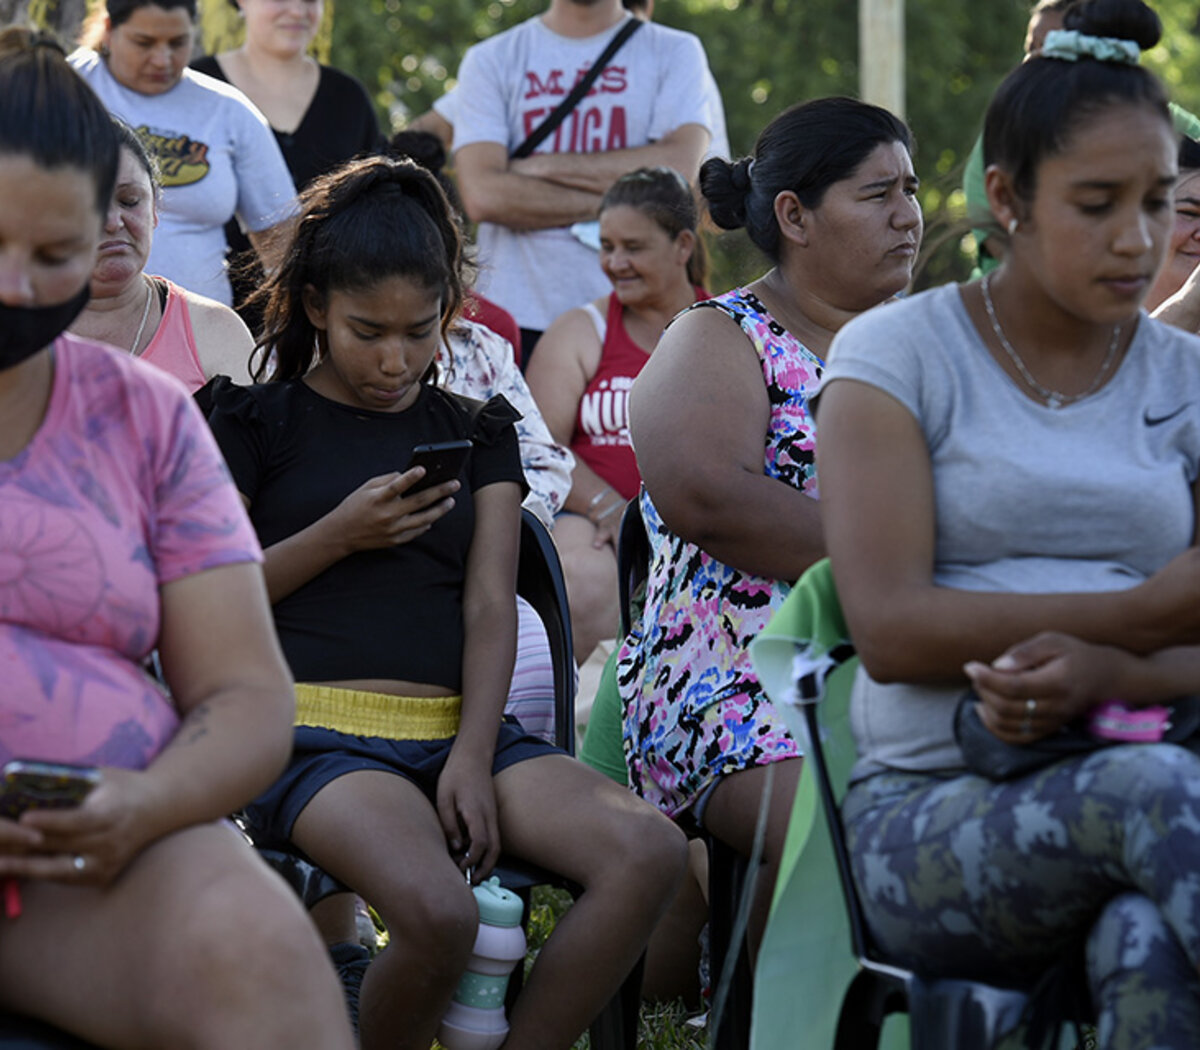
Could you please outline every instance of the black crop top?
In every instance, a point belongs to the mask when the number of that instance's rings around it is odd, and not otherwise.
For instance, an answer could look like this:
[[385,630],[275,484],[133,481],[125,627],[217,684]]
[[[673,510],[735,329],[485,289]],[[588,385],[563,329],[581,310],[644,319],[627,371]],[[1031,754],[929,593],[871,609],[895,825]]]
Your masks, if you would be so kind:
[[292,535],[324,516],[369,478],[404,469],[415,445],[471,437],[473,446],[454,508],[417,539],[393,548],[358,552],[346,557],[274,605],[273,612],[283,650],[296,680],[312,682],[372,678],[414,681],[460,690],[463,637],[462,602],[466,564],[475,522],[473,492],[487,485],[511,480],[526,489],[513,422],[521,417],[501,395],[481,403],[424,385],[414,405],[401,413],[387,413],[351,408],[320,396],[299,379],[240,388],[222,380],[213,386],[210,424],[239,490],[250,502],[250,516],[264,549]]

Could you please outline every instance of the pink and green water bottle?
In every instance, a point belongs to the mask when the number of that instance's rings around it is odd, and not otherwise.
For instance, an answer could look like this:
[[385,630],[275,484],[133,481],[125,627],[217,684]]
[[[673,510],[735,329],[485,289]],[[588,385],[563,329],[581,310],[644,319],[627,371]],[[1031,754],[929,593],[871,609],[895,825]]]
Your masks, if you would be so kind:
[[474,888],[480,919],[475,944],[465,972],[437,1033],[438,1041],[448,1050],[496,1050],[506,1039],[509,1029],[504,1007],[509,976],[516,965],[524,959],[526,948],[525,936],[520,924],[523,911],[522,901],[518,896],[500,885],[498,878],[492,877]]

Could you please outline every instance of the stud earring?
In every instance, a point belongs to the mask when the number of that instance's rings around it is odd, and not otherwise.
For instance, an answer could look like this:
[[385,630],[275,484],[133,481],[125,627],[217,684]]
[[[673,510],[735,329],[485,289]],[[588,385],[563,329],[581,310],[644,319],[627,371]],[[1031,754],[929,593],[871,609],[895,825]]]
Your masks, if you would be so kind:
[[1015,234],[1019,226],[1018,218],[1014,217],[1009,220],[1007,227],[1007,231],[1010,236]]

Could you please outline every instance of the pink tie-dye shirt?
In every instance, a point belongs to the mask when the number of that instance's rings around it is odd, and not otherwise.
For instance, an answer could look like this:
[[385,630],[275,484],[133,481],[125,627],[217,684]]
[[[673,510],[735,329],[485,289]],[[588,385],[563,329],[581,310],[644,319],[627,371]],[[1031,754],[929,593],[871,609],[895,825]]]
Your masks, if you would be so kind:
[[179,725],[175,707],[140,666],[157,643],[160,627],[159,586],[219,565],[262,560],[257,540],[207,427],[182,386],[165,374],[102,345],[65,334],[54,344],[55,376],[45,418],[29,444],[11,460],[0,462],[0,761],[20,758],[144,768],[162,748]]

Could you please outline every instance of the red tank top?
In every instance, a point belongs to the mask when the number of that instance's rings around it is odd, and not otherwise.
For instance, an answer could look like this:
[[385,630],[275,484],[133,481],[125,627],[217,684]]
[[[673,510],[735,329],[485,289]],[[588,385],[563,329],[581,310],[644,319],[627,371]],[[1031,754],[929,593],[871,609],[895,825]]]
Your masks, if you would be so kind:
[[[629,435],[627,402],[630,387],[650,356],[630,338],[623,324],[623,307],[615,292],[609,296],[604,340],[599,364],[580,401],[570,447],[572,452],[627,501],[637,495],[640,484],[640,475]],[[696,300],[708,298],[708,293],[697,287]]]

